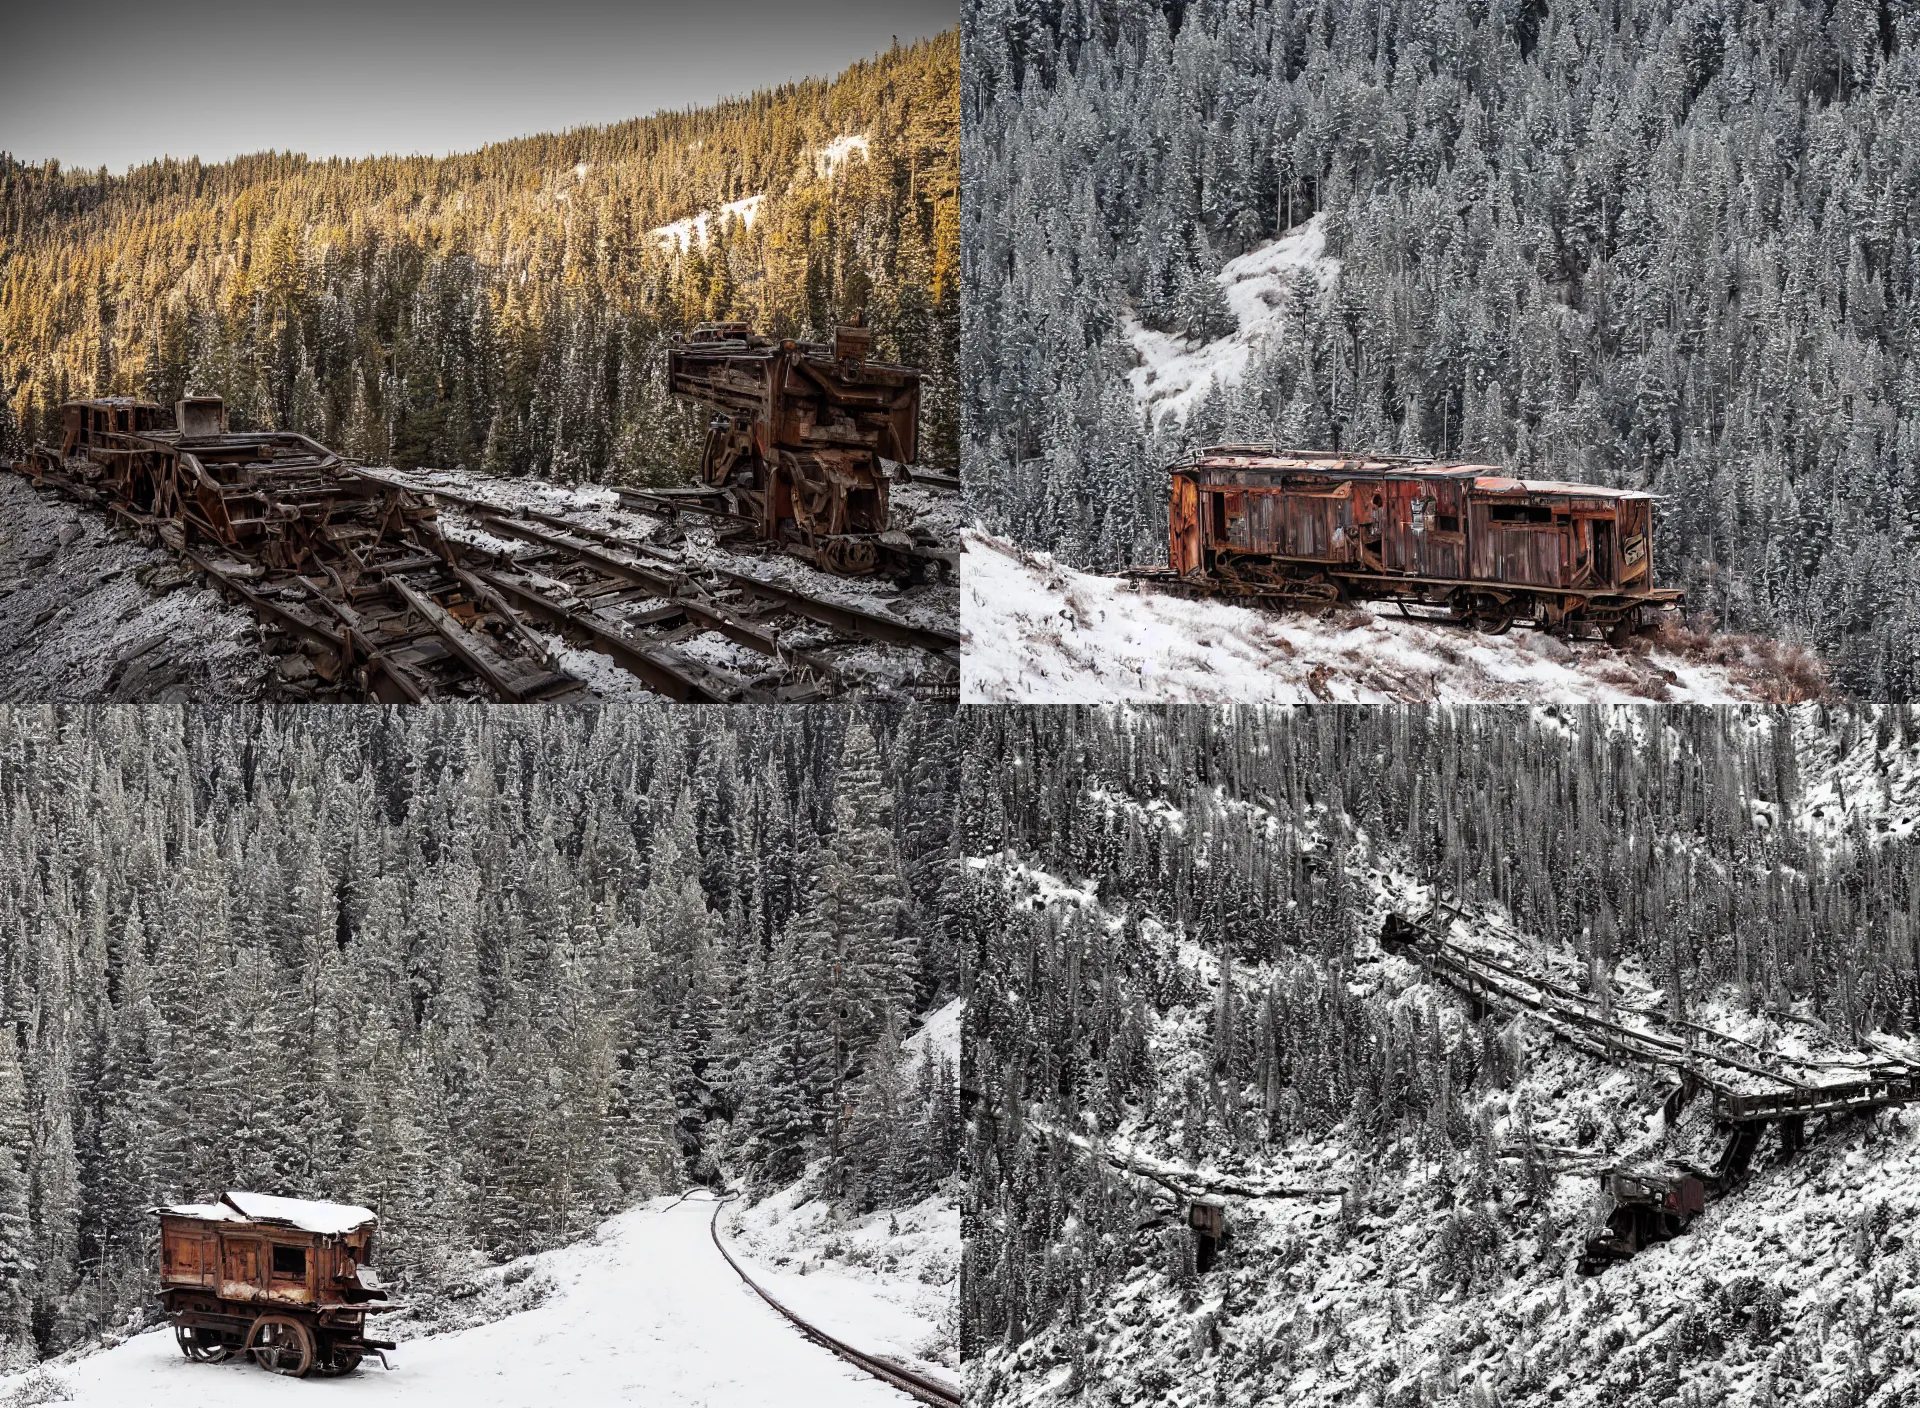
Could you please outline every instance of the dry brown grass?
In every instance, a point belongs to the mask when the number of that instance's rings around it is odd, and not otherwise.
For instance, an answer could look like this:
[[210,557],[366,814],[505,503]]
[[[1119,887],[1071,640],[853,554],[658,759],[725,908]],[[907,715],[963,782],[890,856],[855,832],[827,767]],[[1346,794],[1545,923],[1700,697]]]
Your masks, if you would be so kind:
[[1635,647],[1659,649],[1696,664],[1721,665],[1744,680],[1764,703],[1799,704],[1835,699],[1836,693],[1819,658],[1801,647],[1764,637],[1699,631],[1671,619],[1636,638]]

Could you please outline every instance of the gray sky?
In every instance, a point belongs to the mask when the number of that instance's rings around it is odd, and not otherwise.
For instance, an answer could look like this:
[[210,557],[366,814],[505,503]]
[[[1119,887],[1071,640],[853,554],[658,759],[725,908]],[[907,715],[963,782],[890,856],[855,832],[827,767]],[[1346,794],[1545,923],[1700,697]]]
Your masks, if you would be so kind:
[[0,147],[19,159],[117,171],[165,155],[216,161],[259,150],[293,150],[315,157],[468,151],[492,141],[698,106],[796,78],[832,75],[858,59],[956,25],[958,0],[833,0],[825,4],[724,0],[620,4],[613,0],[488,0],[467,6],[404,1],[179,0],[163,5],[91,0],[84,4],[35,6],[8,16],[5,74],[0,79]]

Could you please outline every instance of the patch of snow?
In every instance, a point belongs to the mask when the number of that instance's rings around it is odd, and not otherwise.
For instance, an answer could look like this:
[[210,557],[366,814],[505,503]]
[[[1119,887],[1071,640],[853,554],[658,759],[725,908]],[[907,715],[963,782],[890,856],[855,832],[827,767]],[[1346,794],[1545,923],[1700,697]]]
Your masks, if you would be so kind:
[[956,998],[927,1016],[920,1027],[902,1042],[902,1049],[915,1059],[924,1052],[952,1062],[957,1066],[960,1059],[960,1038],[963,1009],[963,1000]]
[[816,175],[823,178],[830,178],[857,153],[862,162],[870,156],[870,138],[863,134],[847,134],[839,137],[811,153]]
[[1130,311],[1123,316],[1123,330],[1141,362],[1128,376],[1136,402],[1155,427],[1170,414],[1181,424],[1213,387],[1239,383],[1285,328],[1303,295],[1319,297],[1337,277],[1341,262],[1326,255],[1323,216],[1317,215],[1274,240],[1226,263],[1216,277],[1238,326],[1235,331],[1208,343],[1146,328]]
[[1386,604],[1336,610],[1328,618],[1173,597],[1122,579],[1083,573],[976,531],[962,534],[962,699],[969,703],[1196,702],[1426,702],[1457,700],[1521,702],[1734,702],[1762,698],[1762,685],[1730,667],[1695,663],[1664,652],[1617,651],[1598,642],[1566,642],[1540,631],[1522,630],[1491,638],[1454,627],[1399,618]]
[[[319,1395],[355,1403],[392,1403],[414,1408],[526,1408],[539,1404],[602,1408],[643,1403],[658,1408],[761,1408],[776,1403],[802,1408],[900,1408],[902,1395],[811,1343],[753,1293],[720,1256],[709,1237],[713,1198],[701,1193],[683,1199],[659,1198],[607,1220],[585,1241],[510,1263],[500,1279],[546,1287],[536,1305],[491,1323],[400,1342],[390,1373],[371,1362],[352,1377],[332,1381],[279,1379],[244,1361],[196,1365],[182,1356],[169,1329],[140,1334],[104,1351],[52,1362],[36,1370],[62,1382],[65,1403],[84,1408],[193,1403],[203,1408],[247,1408]],[[891,1314],[844,1293],[838,1301],[846,1339],[863,1348],[885,1330],[862,1316]],[[20,1389],[26,1375],[0,1379],[0,1399]],[[957,1218],[949,1256],[958,1262]]]
[[716,210],[699,212],[694,215],[651,230],[650,235],[662,245],[670,245],[683,254],[694,244],[703,250],[708,246],[714,232],[734,222],[751,231],[765,196],[756,194],[719,206]]

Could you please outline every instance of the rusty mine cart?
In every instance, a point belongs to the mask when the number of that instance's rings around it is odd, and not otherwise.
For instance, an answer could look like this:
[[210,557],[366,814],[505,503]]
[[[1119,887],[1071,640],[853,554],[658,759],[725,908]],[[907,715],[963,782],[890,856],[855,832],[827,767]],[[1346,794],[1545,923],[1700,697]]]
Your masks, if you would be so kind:
[[882,458],[909,465],[917,456],[921,371],[868,359],[873,333],[857,323],[836,328],[832,343],[814,343],[756,335],[746,323],[702,324],[669,350],[669,380],[674,394],[715,408],[700,471],[706,492],[725,496],[742,528],[831,572],[858,576],[888,565],[913,567],[914,539],[890,526],[887,479]]
[[363,1207],[229,1191],[218,1203],[165,1206],[153,1209],[161,1224],[161,1300],[183,1352],[197,1362],[221,1362],[238,1351],[274,1373],[297,1377],[351,1374],[366,1356],[396,1347],[392,1342],[365,1336],[366,1315],[394,1308],[369,1265],[376,1218]]

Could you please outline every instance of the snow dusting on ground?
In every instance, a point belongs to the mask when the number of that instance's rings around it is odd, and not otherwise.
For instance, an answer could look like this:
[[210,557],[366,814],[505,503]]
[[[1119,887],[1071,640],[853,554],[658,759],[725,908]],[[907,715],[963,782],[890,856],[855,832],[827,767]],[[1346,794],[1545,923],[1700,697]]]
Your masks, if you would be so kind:
[[[859,1348],[945,1382],[958,1382],[957,1294],[961,1247],[959,1208],[952,1189],[944,1190],[911,1207],[850,1216],[815,1194],[817,1176],[813,1170],[795,1184],[755,1203],[734,1205],[722,1215],[721,1229],[730,1249],[760,1285],[802,1317]],[[958,1067],[962,1003],[957,997],[930,1014],[901,1045],[910,1070],[928,1057]]]
[[0,470],[0,701],[88,701],[198,702],[255,698],[274,691],[273,663],[250,611],[231,605],[200,581],[170,549],[144,545],[112,530],[105,512],[63,499],[10,471]]
[[1123,329],[1141,363],[1129,374],[1136,402],[1156,426],[1169,415],[1182,423],[1213,387],[1239,383],[1284,328],[1302,298],[1318,297],[1336,278],[1341,264],[1325,254],[1325,232],[1319,215],[1278,238],[1226,263],[1217,276],[1228,306],[1239,326],[1236,331],[1209,343],[1148,328],[1130,312],[1124,315]]
[[[1452,1286],[1436,1270],[1436,1250],[1462,1208],[1441,1164],[1372,1146],[1359,1130],[1279,1137],[1251,1154],[1225,1147],[1183,1148],[1173,1114],[1131,1104],[1117,1127],[1046,1131],[1049,1137],[1191,1186],[1330,1190],[1332,1197],[1231,1196],[1229,1246],[1215,1271],[1182,1284],[1146,1254],[1073,1326],[1054,1323],[1019,1346],[987,1345],[974,1367],[974,1390],[1006,1408],[1061,1404],[1323,1408],[1490,1408],[1553,1404],[1576,1408],[1903,1408],[1920,1401],[1920,1107],[1810,1124],[1807,1148],[1787,1156],[1769,1129],[1745,1183],[1709,1204],[1686,1232],[1589,1278],[1532,1247],[1563,1243],[1595,1215],[1598,1172],[1611,1164],[1707,1154],[1726,1142],[1698,1098],[1670,1129],[1659,1110],[1670,1082],[1575,1050],[1529,1018],[1501,1025],[1524,1059],[1512,1086],[1477,1095],[1470,1117],[1486,1124],[1506,1272],[1491,1282]],[[1867,729],[1806,758],[1799,815],[1815,832],[1859,831],[1896,848],[1920,820],[1920,742]],[[1208,1073],[1218,964],[1180,933],[1139,921],[1140,962],[1162,971],[1193,970],[1149,1016],[1145,1044],[1168,1092]],[[1789,1014],[1751,1012],[1732,989],[1700,994],[1693,1019],[1766,1048],[1770,1059],[1857,1060],[1867,1051],[1913,1057],[1911,1040],[1864,1032],[1862,1045]],[[1365,946],[1354,956],[1349,993],[1460,1034],[1469,1028],[1466,1005],[1413,960]],[[970,860],[1030,904],[1070,907],[1117,938],[1126,918],[1088,883],[1061,877],[1010,854]],[[1510,962],[1575,984],[1576,961],[1489,905],[1455,935]],[[1344,852],[1371,930],[1388,910],[1417,911],[1428,890],[1371,841]],[[1617,1013],[1658,1009],[1665,997],[1636,963],[1615,970]],[[1261,962],[1235,967],[1243,1001],[1254,1002],[1282,973]],[[1173,832],[1179,812],[1112,794],[1107,803]],[[1160,1187],[1142,1182],[1157,1223],[1177,1228],[1184,1212]],[[1267,822],[1316,841],[1317,819],[1251,806]],[[1260,1364],[1268,1393],[1252,1396],[1219,1356]],[[1082,1388],[1068,1387],[1089,1325],[1100,1349]],[[1536,1197],[1519,1196],[1528,1159],[1542,1181]],[[1598,726],[1644,727],[1627,712]],[[1783,723],[1806,734],[1812,710]]]
[[[714,1201],[702,1191],[683,1200],[660,1198],[611,1218],[584,1242],[511,1263],[503,1277],[534,1289],[531,1307],[488,1324],[401,1342],[389,1373],[373,1361],[343,1380],[278,1378],[248,1363],[192,1364],[178,1351],[170,1328],[142,1334],[103,1352],[50,1364],[35,1372],[50,1382],[45,1395],[26,1399],[86,1408],[146,1408],[189,1403],[199,1408],[268,1408],[275,1404],[329,1401],[483,1408],[609,1408],[613,1405],[685,1408],[896,1408],[912,1400],[811,1343],[755,1295],[721,1257],[709,1237]],[[864,1313],[887,1314],[883,1298],[859,1301],[844,1288],[837,1299],[851,1342],[863,1348],[873,1329]],[[28,1374],[0,1381],[0,1402],[19,1402]]]
[[1383,603],[1371,609],[1341,608],[1325,617],[1177,598],[1121,579],[1082,573],[979,532],[963,533],[961,631],[963,642],[962,699],[969,703],[1192,702],[1424,702],[1445,700],[1527,702],[1735,702],[1768,698],[1765,672],[1739,664],[1699,663],[1637,643],[1623,652],[1596,642],[1565,642],[1543,632],[1517,629],[1499,638],[1400,618]]
[[911,1207],[848,1217],[809,1193],[805,1181],[751,1206],[731,1208],[722,1217],[721,1230],[730,1250],[762,1287],[801,1317],[860,1349],[947,1382],[958,1382],[956,1300],[960,1250],[959,1209],[951,1194],[939,1194]]

